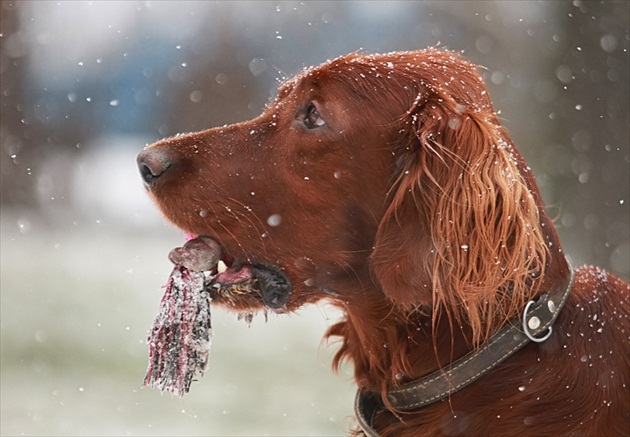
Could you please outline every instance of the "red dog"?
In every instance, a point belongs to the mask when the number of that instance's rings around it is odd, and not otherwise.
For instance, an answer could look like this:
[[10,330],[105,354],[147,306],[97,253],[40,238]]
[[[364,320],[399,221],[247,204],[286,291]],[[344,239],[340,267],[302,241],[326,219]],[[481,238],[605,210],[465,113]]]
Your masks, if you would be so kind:
[[630,434],[630,287],[598,267],[571,268],[529,169],[498,120],[477,69],[449,51],[427,50],[376,55],[350,54],[305,71],[280,86],[277,99],[252,121],[166,139],[149,147],[138,156],[138,164],[147,188],[166,217],[182,230],[198,236],[210,236],[220,243],[223,253],[214,284],[213,300],[240,312],[262,310],[288,311],[325,298],[345,311],[345,319],[331,327],[327,335],[342,339],[333,365],[345,359],[353,361],[358,391],[356,411],[361,433],[370,436],[464,435],[469,436],[617,436]]

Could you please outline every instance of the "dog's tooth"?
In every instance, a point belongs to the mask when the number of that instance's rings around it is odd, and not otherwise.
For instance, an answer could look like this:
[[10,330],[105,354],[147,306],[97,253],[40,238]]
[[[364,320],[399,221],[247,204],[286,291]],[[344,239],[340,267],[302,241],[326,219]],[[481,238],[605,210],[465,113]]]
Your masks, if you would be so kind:
[[223,260],[219,260],[217,264],[217,272],[220,274],[225,272],[226,270],[227,272],[227,266]]

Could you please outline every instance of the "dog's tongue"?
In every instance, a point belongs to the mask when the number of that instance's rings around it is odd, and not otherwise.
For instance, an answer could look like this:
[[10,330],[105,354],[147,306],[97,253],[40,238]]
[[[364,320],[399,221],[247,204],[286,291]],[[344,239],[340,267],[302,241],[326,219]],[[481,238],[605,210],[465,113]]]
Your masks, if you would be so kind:
[[186,241],[189,241],[196,238],[198,237],[196,235],[185,232],[184,235]]

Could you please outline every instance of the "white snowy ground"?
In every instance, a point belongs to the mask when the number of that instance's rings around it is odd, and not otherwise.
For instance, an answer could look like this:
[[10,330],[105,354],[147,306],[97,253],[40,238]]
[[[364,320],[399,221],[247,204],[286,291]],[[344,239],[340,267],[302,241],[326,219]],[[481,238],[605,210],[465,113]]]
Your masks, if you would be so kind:
[[64,227],[48,227],[32,217],[4,211],[1,216],[1,366],[0,433],[7,436],[20,435],[141,435],[234,436],[238,435],[305,436],[344,435],[349,426],[355,389],[349,369],[335,376],[330,369],[332,347],[319,344],[326,327],[338,318],[338,312],[324,305],[308,307],[291,316],[256,317],[250,328],[222,309],[213,310],[214,337],[208,372],[182,400],[141,386],[147,365],[146,333],[158,308],[163,286],[171,267],[166,257],[169,250],[183,240],[180,234],[165,226],[162,231],[121,230],[115,223],[68,220]]

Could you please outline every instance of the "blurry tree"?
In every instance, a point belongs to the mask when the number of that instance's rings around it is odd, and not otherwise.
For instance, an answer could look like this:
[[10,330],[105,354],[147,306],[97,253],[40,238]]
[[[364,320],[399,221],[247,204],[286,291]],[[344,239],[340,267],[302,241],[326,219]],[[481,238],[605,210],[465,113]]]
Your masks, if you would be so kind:
[[24,78],[26,74],[27,52],[24,37],[19,31],[18,2],[1,2],[0,7],[0,65],[0,94],[1,98],[0,107],[0,193],[2,203],[33,203],[32,183],[28,183],[32,178],[32,170],[25,166],[22,154],[24,147],[24,140],[33,134],[26,124],[22,97],[24,92]]
[[[34,5],[27,2],[4,2],[0,4],[1,15],[0,66],[2,96],[0,117],[1,153],[2,162],[0,172],[2,204],[38,207],[38,186],[49,192],[65,193],[67,189],[67,171],[55,179],[41,178],[41,166],[52,158],[63,159],[77,152],[83,142],[95,133],[92,126],[86,122],[85,113],[89,111],[89,102],[83,99],[73,106],[70,95],[60,95],[58,89],[35,87],[31,79],[35,68],[47,68],[47,65],[34,65],[31,50],[37,39],[46,37],[28,31],[24,27],[25,12]],[[60,187],[46,187],[53,184],[64,185]],[[53,200],[60,202],[66,201],[61,197]]]
[[235,34],[241,29],[233,21],[234,9],[222,4],[221,9],[222,18],[212,33],[216,36],[210,48],[202,41],[185,46],[186,67],[179,69],[180,77],[174,76],[178,92],[173,95],[172,110],[166,116],[169,135],[184,132],[197,131],[250,119],[258,114],[266,99],[265,84],[258,76],[266,70],[268,64],[262,59],[260,51],[254,50],[251,43]]
[[559,56],[553,72],[558,81],[563,84],[563,90],[553,102],[553,118],[558,125],[544,154],[544,165],[556,180],[552,201],[560,208],[559,228],[569,252],[594,253],[586,259],[603,265],[612,264],[616,271],[629,272],[628,248],[630,209],[628,168],[630,164],[630,142],[629,131],[630,117],[628,52],[629,46],[628,36],[630,4],[624,1],[604,2],[560,2],[567,25],[560,36],[563,53]]

